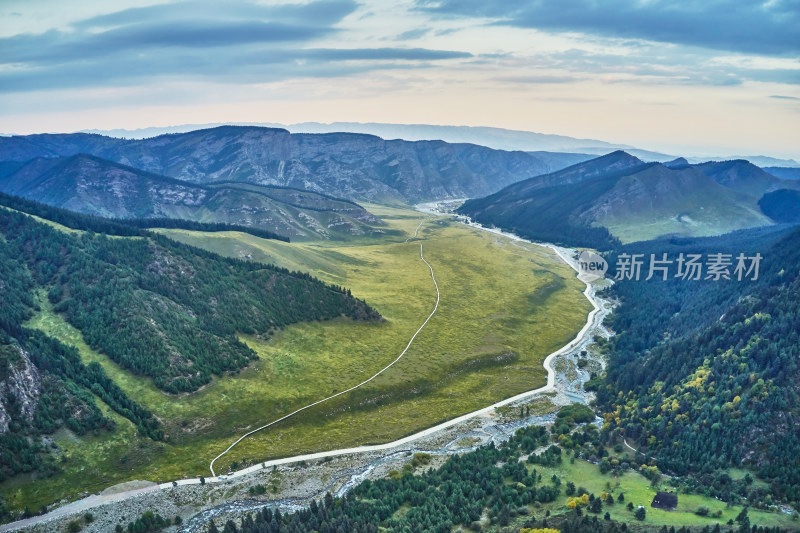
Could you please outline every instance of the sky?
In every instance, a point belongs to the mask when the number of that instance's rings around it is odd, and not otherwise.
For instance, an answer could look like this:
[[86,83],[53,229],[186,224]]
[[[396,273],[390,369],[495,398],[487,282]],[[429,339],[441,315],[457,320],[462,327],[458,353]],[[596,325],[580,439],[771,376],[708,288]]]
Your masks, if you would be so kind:
[[3,0],[0,4],[0,132],[19,134],[228,122],[369,122],[488,126],[597,139],[683,155],[765,155],[800,158],[800,0],[737,1],[625,0],[378,0],[244,1],[82,0]]

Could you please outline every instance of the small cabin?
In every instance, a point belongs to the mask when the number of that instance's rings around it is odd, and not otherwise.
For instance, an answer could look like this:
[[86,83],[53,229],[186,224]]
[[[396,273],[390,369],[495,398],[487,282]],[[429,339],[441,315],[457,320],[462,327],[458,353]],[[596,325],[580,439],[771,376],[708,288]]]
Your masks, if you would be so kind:
[[664,492],[657,492],[651,504],[651,508],[656,508],[664,510],[676,510],[678,503],[678,497],[676,493]]

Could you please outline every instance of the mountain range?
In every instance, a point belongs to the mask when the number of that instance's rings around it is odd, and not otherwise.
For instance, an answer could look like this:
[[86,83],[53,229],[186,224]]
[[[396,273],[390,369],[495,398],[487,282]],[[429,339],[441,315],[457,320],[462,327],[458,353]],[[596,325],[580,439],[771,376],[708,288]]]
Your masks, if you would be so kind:
[[46,204],[96,216],[131,219],[172,218],[202,222],[221,223],[265,229],[293,239],[335,239],[346,236],[384,234],[380,220],[355,203],[308,191],[294,189],[229,182],[200,185],[163,176],[85,154],[72,156],[32,159],[5,176],[0,170],[0,191],[38,201]]
[[[647,162],[621,150],[589,160],[585,154],[493,150],[483,146],[432,141],[385,140],[371,135],[349,133],[295,134],[276,128],[224,126],[217,128],[131,140],[88,134],[40,135],[0,138],[0,191],[92,215],[121,218],[169,218],[261,228],[296,240],[335,239],[384,234],[381,221],[353,201],[402,204],[444,199],[477,198],[466,202],[460,211],[482,222],[508,228],[528,237],[583,246],[610,247],[616,239],[626,242],[651,239],[666,235],[712,235],[774,223],[758,203],[765,192],[800,189],[800,180],[783,180],[744,160],[692,164],[683,157],[661,163]],[[780,198],[780,213],[795,204],[792,195]]]
[[722,234],[739,229],[770,225],[774,221],[761,211],[758,201],[765,193],[778,190],[800,188],[798,182],[778,179],[746,161],[709,162],[693,166],[680,159],[667,164],[647,163],[625,152],[618,151],[602,157],[575,165],[554,173],[523,180],[487,197],[466,201],[458,212],[482,223],[495,225],[534,239],[552,241],[578,246],[610,248],[616,239],[626,242],[652,239],[667,235],[697,236]]
[[782,179],[793,180],[800,180],[800,168],[788,167],[774,166],[772,167],[764,167],[765,171],[773,175]]
[[[411,124],[339,122],[326,123],[308,122],[287,125],[275,123],[249,123],[188,124],[164,127],[152,127],[130,130],[125,129],[103,130],[84,130],[84,132],[131,139],[139,139],[171,133],[181,133],[225,125],[258,126],[282,128],[294,133],[329,133],[344,132],[370,134],[387,139],[401,139],[410,141],[425,140],[441,140],[451,143],[470,143],[501,150],[518,151],[578,152],[587,159],[621,149],[646,161],[664,162],[674,159],[674,155],[639,148],[625,144],[611,143],[602,140],[574,138],[562,135],[546,134],[527,131],[488,127]],[[783,159],[761,155],[729,155],[725,156],[705,156],[688,158],[693,163],[739,159],[745,159],[758,166],[786,167],[799,168],[800,163],[792,159]]]
[[[543,151],[568,152],[590,147],[609,150],[634,147],[620,145],[592,139],[579,139],[561,135],[547,134],[490,127],[452,126],[417,124],[338,122],[329,123],[305,122],[287,125],[276,123],[234,123],[230,125],[268,127],[285,129],[293,133],[338,133],[343,132],[369,134],[386,139],[401,139],[409,141],[430,140],[441,140],[451,143],[463,143],[476,144],[492,148],[513,151]],[[153,127],[134,130],[117,129],[113,130],[84,130],[89,133],[128,138],[146,138],[171,133],[183,133],[195,130],[223,126],[229,124],[217,123],[215,124],[191,124],[168,127]]]
[[546,173],[573,163],[576,157],[560,154],[552,158],[524,152],[507,152],[470,144],[451,144],[440,141],[387,141],[375,136],[347,133],[319,134],[293,134],[281,129],[225,126],[216,128],[139,140],[127,140],[87,134],[32,135],[0,138],[0,159],[7,169],[38,157],[63,157],[85,153],[151,173],[200,184],[210,184],[232,181],[303,189],[353,200],[398,203],[427,201],[436,199],[473,197],[489,194],[518,180]]

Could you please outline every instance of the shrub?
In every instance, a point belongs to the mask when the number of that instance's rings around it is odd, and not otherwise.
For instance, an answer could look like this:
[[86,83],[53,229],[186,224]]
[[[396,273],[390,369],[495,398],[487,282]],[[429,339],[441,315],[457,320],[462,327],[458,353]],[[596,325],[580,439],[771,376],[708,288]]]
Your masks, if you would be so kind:
[[639,506],[636,510],[634,514],[634,517],[638,520],[642,521],[645,520],[646,516],[646,510],[643,506]]

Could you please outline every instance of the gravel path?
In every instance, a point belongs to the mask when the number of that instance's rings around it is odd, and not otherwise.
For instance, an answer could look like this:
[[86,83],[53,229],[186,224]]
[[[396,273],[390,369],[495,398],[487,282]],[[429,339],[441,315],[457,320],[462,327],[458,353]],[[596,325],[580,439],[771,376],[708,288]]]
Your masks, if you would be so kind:
[[[212,460],[210,464],[210,470],[213,478],[216,476],[214,469],[214,463],[247,437],[289,418],[305,410],[357,389],[370,382],[382,374],[400,360],[408,351],[417,336],[427,324],[437,311],[440,301],[440,292],[434,274],[433,268],[424,257],[423,252],[423,245],[420,243],[420,258],[429,268],[431,277],[436,291],[436,302],[433,309],[429,315],[418,329],[412,336],[404,350],[400,353],[398,357],[382,369],[369,378],[354,386],[325,398],[302,407],[284,416],[248,432],[240,437],[225,450]],[[414,236],[416,236],[419,226],[418,226]]]
[[[480,230],[502,235],[521,245],[530,244],[549,248],[578,273],[578,278],[586,284],[584,294],[593,307],[584,326],[573,341],[548,356],[543,363],[548,377],[546,386],[517,395],[476,411],[389,443],[322,452],[264,462],[230,474],[206,479],[203,487],[199,478],[179,480],[111,494],[94,495],[65,505],[44,515],[0,526],[0,532],[17,530],[34,526],[35,531],[46,531],[53,522],[68,516],[76,516],[101,506],[115,509],[120,506],[152,508],[162,504],[169,507],[171,498],[176,495],[193,500],[200,495],[226,487],[251,485],[275,469],[286,469],[299,479],[315,469],[329,469],[338,482],[321,485],[319,474],[314,474],[315,479],[295,486],[295,492],[303,485],[301,493],[286,494],[284,499],[270,502],[251,500],[240,500],[214,504],[208,501],[209,508],[196,517],[199,523],[231,511],[255,509],[268,505],[293,509],[333,488],[337,496],[366,477],[384,475],[392,465],[399,466],[411,452],[425,450],[441,456],[467,452],[491,440],[498,442],[505,439],[519,427],[552,422],[553,415],[534,416],[509,423],[497,423],[495,408],[522,402],[543,394],[550,395],[553,403],[559,405],[579,401],[586,402],[586,393],[578,390],[583,380],[573,381],[556,372],[552,366],[556,358],[574,358],[592,342],[595,334],[610,335],[601,323],[612,307],[611,303],[596,297],[594,284],[581,277],[572,251],[545,243],[533,243],[511,234],[463,221]],[[352,388],[305,407],[240,437],[226,452],[244,438],[302,410],[352,390],[370,381],[391,366],[405,354],[416,336],[438,309],[439,291],[431,265],[425,259],[420,245],[420,258],[428,267],[437,292],[437,300],[434,309],[397,359],[370,379]],[[474,438],[479,442],[467,447],[458,445],[466,438]],[[307,461],[323,459],[329,463],[305,466]],[[195,527],[185,524],[181,531],[193,531]],[[422,210],[439,216],[440,211]]]

